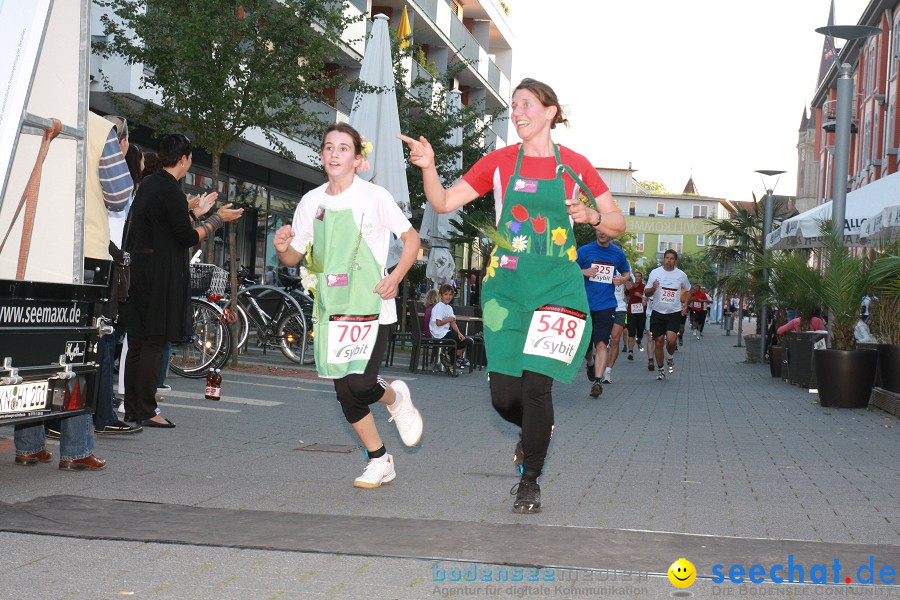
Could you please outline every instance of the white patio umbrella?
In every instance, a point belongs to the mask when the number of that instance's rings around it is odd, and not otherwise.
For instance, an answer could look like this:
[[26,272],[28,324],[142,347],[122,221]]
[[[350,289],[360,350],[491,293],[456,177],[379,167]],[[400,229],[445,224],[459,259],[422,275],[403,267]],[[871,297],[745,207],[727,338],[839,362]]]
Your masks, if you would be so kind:
[[[423,240],[427,240],[431,247],[426,268],[426,276],[436,282],[446,281],[453,277],[455,270],[455,263],[449,247],[448,237],[458,231],[449,221],[458,219],[458,210],[447,214],[439,214],[434,211],[430,204],[426,203],[420,234]],[[452,89],[448,94],[448,104],[453,111],[461,109],[461,91]],[[462,127],[457,127],[452,130],[448,138],[448,143],[457,147],[462,146]],[[454,168],[458,172],[462,167],[462,154],[460,150],[456,157]],[[444,185],[449,186],[456,182],[444,180]]]
[[[865,237],[864,228],[869,219],[877,218],[885,209],[900,204],[900,173],[896,173],[875,181],[848,194],[846,198],[846,210],[844,228],[845,246],[870,247],[878,246],[880,240],[879,236]],[[766,239],[766,247],[775,249],[796,248],[818,248],[826,246],[820,231],[821,222],[832,218],[832,202],[829,201],[784,221],[779,228],[770,233]]]
[[860,240],[867,242],[880,243],[884,244],[892,242],[900,236],[900,199],[894,204],[887,207],[874,216],[867,219],[862,228],[860,235]]
[[[368,171],[358,174],[361,178],[376,184],[388,190],[407,217],[411,216],[409,193],[402,143],[396,136],[400,133],[399,116],[395,86],[387,16],[379,13],[375,18],[362,63],[359,80],[383,90],[379,92],[358,92],[355,97],[349,120],[350,124],[373,145],[373,151],[367,156],[370,167]],[[387,266],[393,266],[399,259],[401,243],[396,239],[392,244]]]

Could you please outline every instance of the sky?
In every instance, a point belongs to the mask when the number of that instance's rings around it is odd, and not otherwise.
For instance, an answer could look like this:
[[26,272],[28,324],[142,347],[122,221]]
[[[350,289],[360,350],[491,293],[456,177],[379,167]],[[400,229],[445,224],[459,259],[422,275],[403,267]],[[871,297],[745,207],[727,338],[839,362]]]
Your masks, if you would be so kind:
[[[588,157],[596,167],[637,169],[635,179],[661,182],[670,193],[681,193],[692,175],[700,195],[746,201],[765,194],[764,183],[755,170],[784,170],[775,188],[775,194],[796,195],[798,131],[804,107],[808,108],[815,90],[824,37],[813,30],[826,24],[831,0],[755,0],[743,3],[718,0],[507,0],[514,39],[512,86],[527,76],[546,82],[555,90],[571,124],[569,129],[559,126],[553,132],[553,139]],[[835,0],[835,25],[856,25],[869,0]]]

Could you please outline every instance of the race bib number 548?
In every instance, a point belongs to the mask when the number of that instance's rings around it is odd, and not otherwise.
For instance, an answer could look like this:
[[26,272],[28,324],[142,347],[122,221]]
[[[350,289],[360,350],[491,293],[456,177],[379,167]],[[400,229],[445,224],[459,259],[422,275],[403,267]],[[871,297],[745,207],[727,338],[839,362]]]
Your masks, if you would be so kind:
[[328,334],[327,351],[330,363],[338,364],[347,363],[354,360],[367,360],[371,357],[378,331],[378,321],[379,315],[331,315],[328,324]]
[[586,324],[586,314],[577,310],[555,305],[543,305],[534,312],[527,335],[523,352],[527,354],[542,356],[569,364],[576,356]]

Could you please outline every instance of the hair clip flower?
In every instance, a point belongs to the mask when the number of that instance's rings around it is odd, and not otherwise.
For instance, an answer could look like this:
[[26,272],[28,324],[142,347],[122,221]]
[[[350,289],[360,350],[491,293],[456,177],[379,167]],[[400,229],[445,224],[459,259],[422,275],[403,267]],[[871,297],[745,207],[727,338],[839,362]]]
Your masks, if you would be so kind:
[[370,167],[367,155],[371,153],[373,149],[373,145],[370,141],[369,143],[364,136],[360,136],[361,140],[361,148],[360,155],[362,159],[360,165],[357,169],[357,172],[364,172],[368,171]]

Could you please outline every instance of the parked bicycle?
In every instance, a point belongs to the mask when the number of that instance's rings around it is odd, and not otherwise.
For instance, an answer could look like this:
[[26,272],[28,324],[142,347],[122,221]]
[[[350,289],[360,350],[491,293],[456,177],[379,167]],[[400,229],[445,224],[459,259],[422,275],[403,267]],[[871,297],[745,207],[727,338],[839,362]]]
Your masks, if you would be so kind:
[[172,345],[172,353],[169,368],[173,373],[190,378],[198,378],[205,377],[211,369],[221,368],[230,358],[231,340],[227,326],[227,317],[222,308],[207,298],[224,292],[227,272],[215,265],[201,264],[191,264],[191,292],[192,330],[186,339]]
[[314,300],[302,291],[299,279],[282,277],[283,287],[271,285],[261,285],[249,278],[247,267],[242,267],[239,273],[239,282],[235,312],[238,325],[238,349],[246,350],[252,328],[256,338],[256,346],[265,350],[277,348],[291,361],[300,364],[308,364],[314,362],[312,317],[314,309]]

